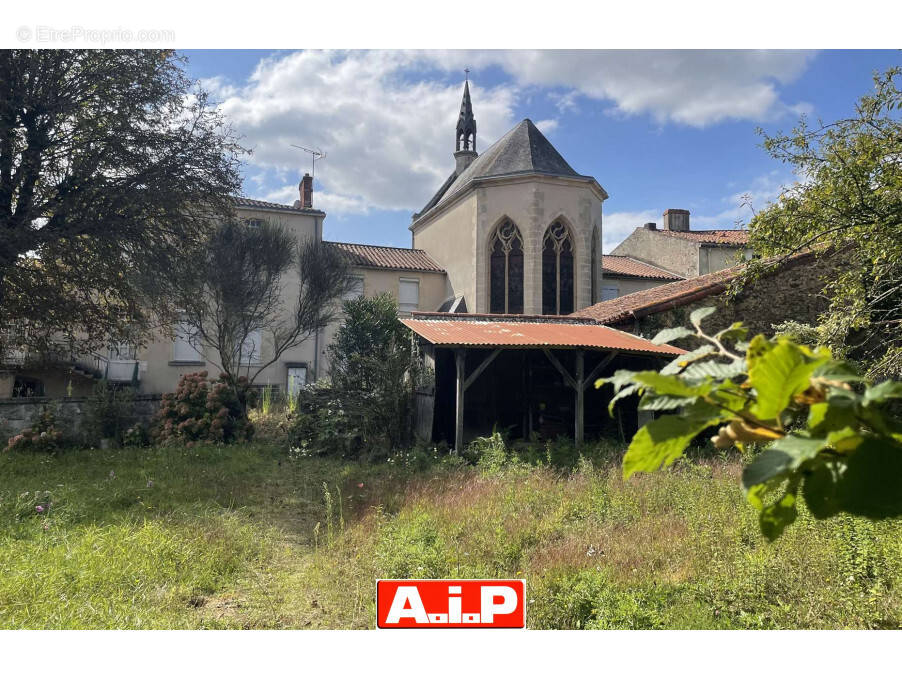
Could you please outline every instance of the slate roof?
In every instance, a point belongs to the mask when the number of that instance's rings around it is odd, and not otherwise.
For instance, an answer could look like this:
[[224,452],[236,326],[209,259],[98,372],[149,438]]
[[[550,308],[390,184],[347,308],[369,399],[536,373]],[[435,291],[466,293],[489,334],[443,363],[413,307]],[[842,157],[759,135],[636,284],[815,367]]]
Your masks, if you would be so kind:
[[344,254],[352,266],[370,268],[417,271],[426,272],[445,272],[424,250],[415,249],[347,243],[325,241],[327,245],[334,247]]
[[[571,314],[582,319],[592,319],[601,324],[617,324],[633,318],[637,318],[686,305],[695,301],[724,292],[729,284],[741,274],[747,264],[740,264],[733,267],[704,275],[674,282],[639,291],[596,304]],[[768,272],[803,263],[814,257],[816,253],[808,251],[796,254],[782,260],[776,257],[767,262],[772,265]]]
[[303,208],[265,201],[241,197],[233,197],[235,204],[240,207],[256,208],[261,209],[284,211],[290,212],[324,216],[324,212],[320,210],[309,208]]
[[679,238],[705,244],[738,246],[748,244],[749,234],[747,230],[725,229],[678,231],[662,230],[655,231],[655,232],[666,236]]
[[682,276],[627,256],[615,255],[602,255],[602,262],[603,276],[664,280],[682,280]]
[[520,174],[540,174],[554,176],[575,177],[595,180],[590,177],[578,174],[567,162],[530,119],[524,119],[500,139],[481,154],[459,175],[453,172],[435,195],[414,218],[418,218],[434,207],[442,203],[465,188],[474,180],[493,177],[514,176]]

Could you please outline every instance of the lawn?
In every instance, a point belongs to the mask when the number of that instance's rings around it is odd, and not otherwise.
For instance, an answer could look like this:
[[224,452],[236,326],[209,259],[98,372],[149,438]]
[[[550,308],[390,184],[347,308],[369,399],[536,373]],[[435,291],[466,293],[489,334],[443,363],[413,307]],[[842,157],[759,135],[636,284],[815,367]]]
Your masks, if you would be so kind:
[[289,456],[275,445],[68,451],[57,456],[10,454],[0,458],[0,628],[369,628],[375,625],[375,580],[380,577],[521,577],[527,580],[527,624],[533,628],[897,628],[902,626],[902,521],[875,523],[843,517],[819,523],[804,515],[776,544],[769,544],[759,536],[755,512],[745,504],[738,485],[739,459],[685,461],[673,470],[623,481],[611,450],[589,450],[581,461],[567,446],[553,446],[527,464],[496,446],[490,447],[478,465],[411,452],[379,465]]

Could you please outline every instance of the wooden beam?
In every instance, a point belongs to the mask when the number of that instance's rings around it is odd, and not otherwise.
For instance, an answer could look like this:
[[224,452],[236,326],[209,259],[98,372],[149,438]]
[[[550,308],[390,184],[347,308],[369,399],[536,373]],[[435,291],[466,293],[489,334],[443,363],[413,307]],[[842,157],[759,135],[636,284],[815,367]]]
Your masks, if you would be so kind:
[[543,348],[542,350],[551,363],[552,363],[562,376],[567,384],[572,388],[576,389],[577,385],[575,381],[555,356],[551,352],[548,348]]
[[465,349],[455,349],[456,376],[456,414],[454,450],[457,455],[463,450],[464,426],[464,405],[465,383],[465,363],[466,353]]
[[584,383],[584,350],[577,350],[575,356],[576,376],[575,380],[577,385],[575,391],[575,429],[574,438],[577,445],[582,444],[584,439],[584,398],[585,394]]
[[593,384],[601,371],[605,367],[618,355],[619,351],[614,351],[601,360],[585,379],[583,385],[584,390],[589,387],[589,385]]
[[500,353],[502,349],[499,348],[494,350],[490,355],[486,357],[480,365],[473,371],[469,377],[467,377],[464,383],[464,390],[467,390],[472,384],[488,366]]

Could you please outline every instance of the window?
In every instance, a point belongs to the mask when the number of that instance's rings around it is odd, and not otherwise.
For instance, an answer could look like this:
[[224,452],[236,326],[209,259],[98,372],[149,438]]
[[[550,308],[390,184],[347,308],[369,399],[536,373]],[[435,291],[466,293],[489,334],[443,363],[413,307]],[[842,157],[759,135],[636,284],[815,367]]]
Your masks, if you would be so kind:
[[523,313],[524,303],[523,299],[524,259],[522,240],[519,229],[512,221],[505,220],[498,227],[489,243],[490,261],[490,313],[509,313],[518,314]]
[[569,230],[563,223],[556,221],[547,229],[543,242],[542,265],[542,302],[543,314],[558,315],[566,315],[574,312],[574,274],[573,245]]
[[112,361],[117,361],[134,360],[136,357],[136,347],[128,342],[118,342],[111,345],[109,349],[109,359]]
[[619,288],[616,286],[602,286],[601,291],[601,300],[605,301],[617,298],[619,295]]
[[351,276],[351,288],[342,296],[343,300],[353,300],[364,296],[364,278],[361,276]]
[[258,228],[262,227],[264,223],[264,219],[254,218],[249,219],[245,219],[244,222],[248,227],[254,228]]
[[241,347],[240,356],[240,360],[241,364],[252,364],[259,363],[261,358],[262,336],[262,331],[259,329],[249,331]]
[[296,398],[301,389],[307,384],[307,366],[288,365],[287,369],[287,391],[290,398]]
[[418,310],[419,304],[419,279],[401,278],[399,288],[399,311],[406,313]]
[[173,360],[179,362],[203,362],[203,358],[199,350],[200,341],[196,334],[196,329],[183,322],[178,325],[176,329],[176,336],[173,351]]

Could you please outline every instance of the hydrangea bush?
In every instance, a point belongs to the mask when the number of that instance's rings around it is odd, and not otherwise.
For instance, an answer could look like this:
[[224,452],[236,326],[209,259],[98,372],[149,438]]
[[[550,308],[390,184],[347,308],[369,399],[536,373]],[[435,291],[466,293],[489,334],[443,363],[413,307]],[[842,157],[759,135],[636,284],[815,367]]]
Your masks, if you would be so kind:
[[251,387],[246,377],[239,377],[234,388],[229,385],[224,374],[214,381],[209,380],[207,371],[183,374],[175,392],[163,395],[160,409],[155,417],[152,435],[156,443],[179,442],[213,442],[226,443],[248,441],[253,437],[253,425],[248,420],[241,402],[245,401],[250,408],[256,403],[257,394]]

